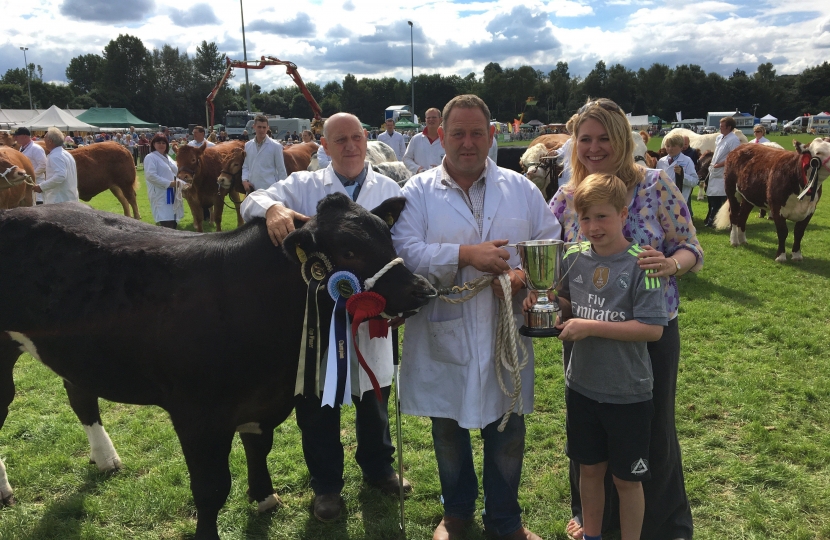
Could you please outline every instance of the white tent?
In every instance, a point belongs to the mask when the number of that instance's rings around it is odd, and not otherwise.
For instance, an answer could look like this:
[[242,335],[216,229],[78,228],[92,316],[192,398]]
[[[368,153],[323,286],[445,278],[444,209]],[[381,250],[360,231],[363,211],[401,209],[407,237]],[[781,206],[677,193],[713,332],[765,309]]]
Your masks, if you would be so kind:
[[30,120],[18,124],[34,131],[45,131],[50,127],[56,127],[65,132],[71,131],[92,132],[98,132],[99,128],[91,125],[79,120],[55,105]]
[[778,119],[770,114],[767,114],[767,115],[761,118],[760,119],[761,122],[765,122],[776,123]]
[[628,119],[630,124],[632,128],[640,128],[644,129],[649,127],[649,120],[648,115],[641,115],[639,116],[629,116]]

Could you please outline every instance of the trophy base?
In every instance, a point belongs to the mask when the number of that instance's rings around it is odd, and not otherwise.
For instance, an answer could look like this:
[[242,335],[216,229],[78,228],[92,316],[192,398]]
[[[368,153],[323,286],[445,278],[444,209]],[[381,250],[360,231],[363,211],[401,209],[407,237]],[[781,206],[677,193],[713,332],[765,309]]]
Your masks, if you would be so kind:
[[561,332],[562,331],[554,327],[550,328],[533,328],[524,325],[520,327],[519,332],[520,335],[533,338],[552,337],[556,337],[560,335]]

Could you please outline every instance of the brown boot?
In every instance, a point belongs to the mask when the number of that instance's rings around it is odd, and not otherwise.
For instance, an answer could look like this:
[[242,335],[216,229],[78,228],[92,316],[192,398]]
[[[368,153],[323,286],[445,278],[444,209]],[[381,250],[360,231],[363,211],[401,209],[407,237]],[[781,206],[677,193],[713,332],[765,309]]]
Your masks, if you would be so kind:
[[467,526],[472,523],[472,519],[464,519],[448,516],[444,516],[442,520],[434,531],[433,540],[460,540]]
[[316,495],[313,504],[313,514],[319,521],[327,522],[335,520],[340,517],[341,509],[341,498],[339,493],[333,493],[329,494]]

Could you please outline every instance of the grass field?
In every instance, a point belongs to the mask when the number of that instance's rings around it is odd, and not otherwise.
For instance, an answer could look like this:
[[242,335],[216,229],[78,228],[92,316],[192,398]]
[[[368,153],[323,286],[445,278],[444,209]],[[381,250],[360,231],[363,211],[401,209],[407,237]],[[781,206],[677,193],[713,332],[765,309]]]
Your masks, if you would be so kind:
[[[697,539],[808,540],[830,539],[830,254],[830,220],[826,207],[819,207],[803,241],[804,262],[779,264],[773,261],[777,244],[774,225],[753,213],[747,228],[748,246],[730,248],[727,233],[701,229],[698,234],[707,255],[703,272],[682,278],[680,321],[683,344],[677,398],[677,420]],[[117,474],[105,475],[87,463],[88,446],[83,431],[69,407],[59,378],[24,354],[15,369],[17,395],[0,436],[0,455],[4,460],[19,504],[0,511],[0,539],[188,539],[195,529],[195,511],[180,447],[165,412],[159,409],[102,402],[102,417],[126,467]],[[285,506],[262,516],[247,501],[244,453],[237,437],[230,457],[233,479],[232,493],[219,517],[220,534],[227,539],[398,539],[398,503],[361,486],[360,471],[351,456],[346,459],[345,517],[334,524],[322,525],[309,514],[312,499],[295,421],[291,418],[278,428],[268,465]],[[557,340],[535,340],[537,356],[535,413],[529,415],[525,465],[520,495],[527,525],[546,539],[564,539],[569,510],[564,423],[563,377]],[[404,460],[415,490],[406,504],[408,539],[428,539],[441,516],[440,491],[427,419],[404,416]],[[352,408],[345,409],[342,430],[347,457],[353,455],[355,444]],[[94,207],[120,212],[120,206],[112,195],[104,192],[92,201]],[[142,177],[139,198],[144,221],[152,221]],[[705,203],[693,201],[697,225],[705,214]],[[234,227],[233,211],[225,208],[224,222]],[[188,210],[184,228],[192,228]],[[474,531],[470,539],[479,540],[484,536]]]

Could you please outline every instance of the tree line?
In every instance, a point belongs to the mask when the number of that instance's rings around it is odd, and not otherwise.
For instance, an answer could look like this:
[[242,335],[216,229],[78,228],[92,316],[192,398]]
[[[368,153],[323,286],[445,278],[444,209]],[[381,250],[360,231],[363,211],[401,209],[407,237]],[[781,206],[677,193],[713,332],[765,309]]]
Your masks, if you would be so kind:
[[[672,121],[679,110],[685,118],[705,118],[708,111],[740,110],[761,116],[770,113],[782,120],[830,109],[830,63],[826,62],[795,75],[778,75],[771,63],[762,63],[752,75],[738,68],[727,78],[690,63],[673,67],[659,63],[634,71],[620,64],[607,65],[600,60],[585,78],[570,74],[568,63],[560,60],[548,73],[530,66],[503,67],[493,61],[486,65],[481,76],[471,72],[466,77],[421,74],[414,78],[416,113],[422,118],[427,107],[442,107],[450,98],[463,93],[476,93],[486,101],[495,120],[510,122],[524,112],[524,120],[537,119],[545,123],[564,122],[590,97],[609,97],[633,115],[652,114]],[[0,107],[28,109],[27,71],[35,108],[47,108],[53,104],[66,108],[125,107],[143,120],[174,126],[205,122],[205,98],[225,70],[224,55],[215,43],[203,41],[192,57],[167,43],[160,49],[148,49],[138,37],[121,35],[108,43],[101,54],[83,54],[72,59],[66,69],[67,85],[44,83],[40,66],[10,69],[0,79]],[[381,125],[385,107],[411,103],[411,82],[389,77],[359,79],[348,73],[342,82],[332,81],[322,85],[311,82],[306,84],[327,117],[339,111],[353,112],[368,124]],[[250,88],[252,109],[286,117],[312,118],[312,110],[296,85],[290,83],[268,91],[253,83]],[[246,110],[245,86],[226,83],[215,98],[216,122],[221,124],[225,110]],[[527,104],[531,96],[536,104]]]

